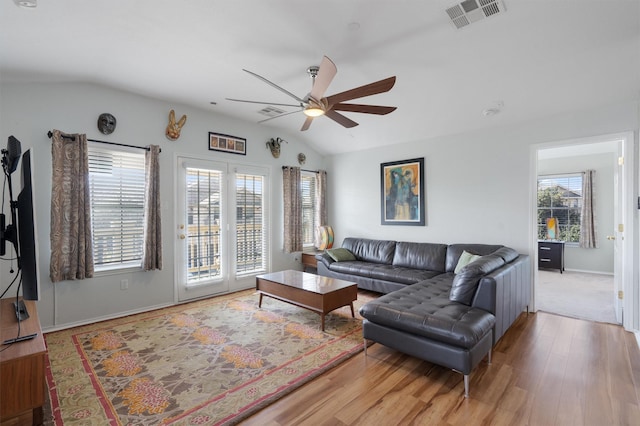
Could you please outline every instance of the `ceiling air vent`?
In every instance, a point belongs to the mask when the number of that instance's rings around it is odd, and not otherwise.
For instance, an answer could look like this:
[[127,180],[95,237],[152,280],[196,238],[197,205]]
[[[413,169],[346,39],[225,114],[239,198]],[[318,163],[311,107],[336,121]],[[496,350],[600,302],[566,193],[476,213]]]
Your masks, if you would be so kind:
[[459,29],[475,22],[506,11],[505,7],[502,1],[498,0],[466,0],[447,9],[446,11],[455,27]]
[[268,106],[264,108],[257,112],[268,117],[276,117],[286,112],[273,106]]

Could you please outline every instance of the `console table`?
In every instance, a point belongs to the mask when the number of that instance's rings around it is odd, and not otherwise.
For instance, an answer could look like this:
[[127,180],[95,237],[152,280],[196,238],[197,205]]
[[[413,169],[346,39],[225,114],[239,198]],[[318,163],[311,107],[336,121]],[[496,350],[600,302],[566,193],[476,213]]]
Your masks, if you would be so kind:
[[[43,421],[42,407],[44,403],[45,393],[45,359],[46,349],[41,329],[35,302],[31,301],[24,301],[30,317],[20,323],[20,336],[38,333],[35,338],[14,343],[9,346],[1,345],[0,350],[4,349],[0,354],[0,425],[23,425],[27,424],[40,425]],[[18,331],[18,325],[13,304],[16,298],[1,299],[0,312],[0,343],[8,339],[16,338]]]
[[561,274],[564,270],[564,253],[565,241],[548,241],[544,240],[542,241],[538,241],[538,268],[559,269]]

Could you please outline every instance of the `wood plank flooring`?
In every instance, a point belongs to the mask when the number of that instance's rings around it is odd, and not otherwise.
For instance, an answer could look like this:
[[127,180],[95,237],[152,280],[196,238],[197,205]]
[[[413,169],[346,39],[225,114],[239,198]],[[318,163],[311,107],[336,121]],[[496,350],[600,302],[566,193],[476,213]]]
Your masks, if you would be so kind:
[[366,357],[361,353],[243,421],[242,425],[432,425],[640,425],[640,352],[633,334],[616,325],[586,321],[539,312],[539,314],[522,314],[494,348],[492,364],[488,365],[485,360],[471,375],[470,398],[464,399],[462,374],[410,357],[378,344],[371,345]]

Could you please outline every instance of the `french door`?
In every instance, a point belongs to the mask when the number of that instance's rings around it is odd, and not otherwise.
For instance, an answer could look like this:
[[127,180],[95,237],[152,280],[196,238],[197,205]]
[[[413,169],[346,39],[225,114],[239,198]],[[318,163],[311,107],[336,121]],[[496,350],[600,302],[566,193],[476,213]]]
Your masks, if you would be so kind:
[[176,250],[176,280],[178,299],[183,301],[255,286],[255,275],[266,272],[269,265],[268,248],[268,169],[238,164],[202,160],[178,156],[177,198],[176,215],[177,219]]

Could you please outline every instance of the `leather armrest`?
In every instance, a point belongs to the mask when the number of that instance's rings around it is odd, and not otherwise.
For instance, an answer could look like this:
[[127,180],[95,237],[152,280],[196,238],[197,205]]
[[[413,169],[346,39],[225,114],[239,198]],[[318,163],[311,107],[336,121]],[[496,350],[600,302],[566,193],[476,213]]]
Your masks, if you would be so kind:
[[320,254],[316,254],[316,260],[323,263],[327,268],[329,268],[331,264],[335,262],[327,253],[324,252]]

